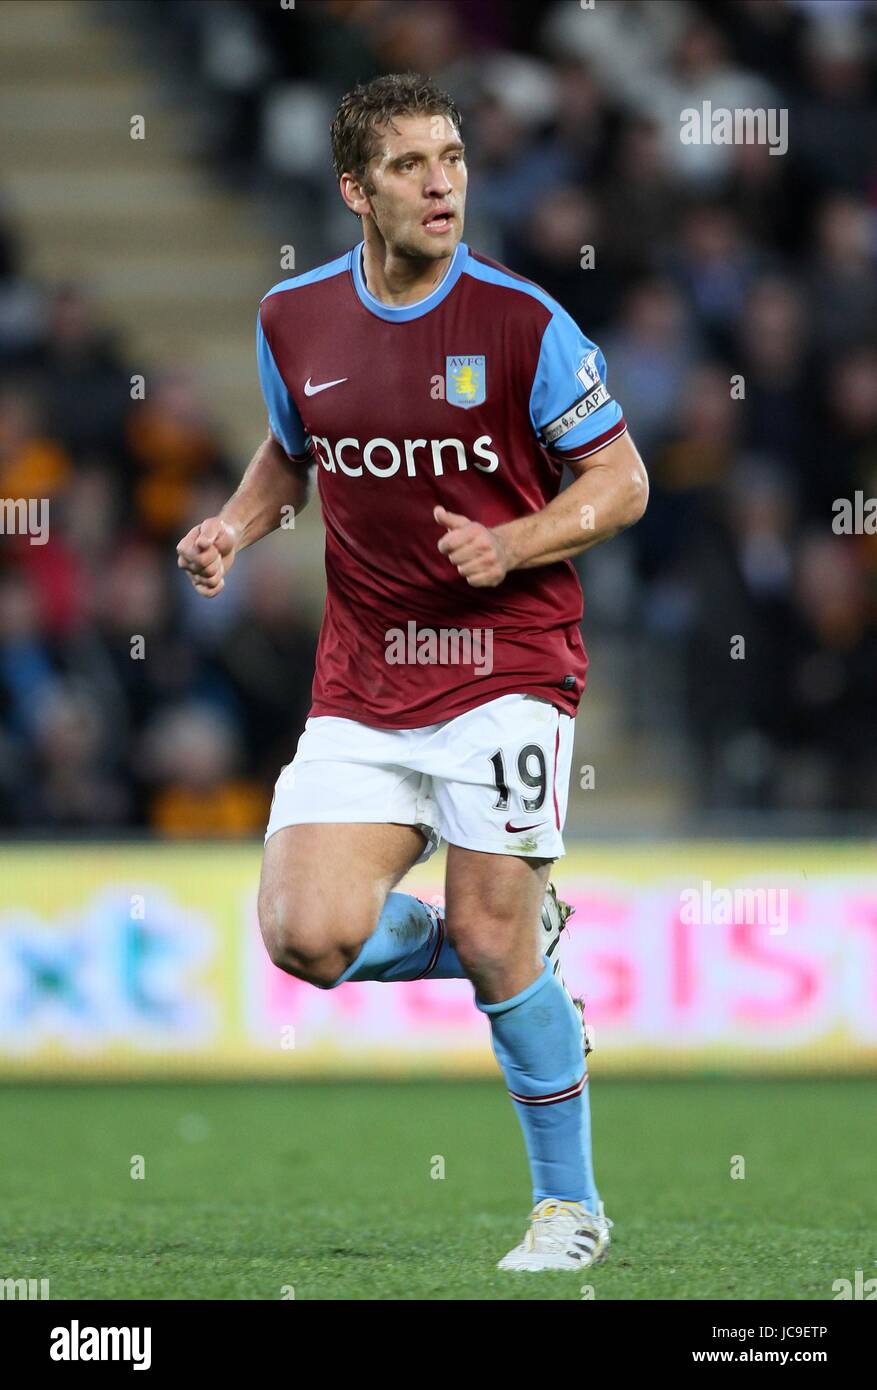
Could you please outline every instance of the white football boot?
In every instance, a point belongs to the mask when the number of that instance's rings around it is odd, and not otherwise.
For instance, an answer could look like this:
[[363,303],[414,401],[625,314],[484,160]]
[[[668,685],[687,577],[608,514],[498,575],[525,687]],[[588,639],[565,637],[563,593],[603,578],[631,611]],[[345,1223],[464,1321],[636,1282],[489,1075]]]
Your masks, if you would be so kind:
[[595,1216],[582,1203],[545,1198],[531,1211],[529,1228],[522,1242],[508,1253],[497,1265],[498,1269],[515,1271],[580,1270],[601,1263],[606,1257],[610,1243],[609,1232],[614,1223],[605,1216],[602,1200]]
[[[575,910],[572,906],[558,899],[554,883],[549,883],[544,897],[541,916],[543,931],[543,952],[553,964],[554,973],[566,990],[561,971],[561,964],[558,948],[561,935]],[[586,1058],[593,1050],[591,1033],[584,1017],[584,1000],[570,996],[582,1019],[583,1052]]]

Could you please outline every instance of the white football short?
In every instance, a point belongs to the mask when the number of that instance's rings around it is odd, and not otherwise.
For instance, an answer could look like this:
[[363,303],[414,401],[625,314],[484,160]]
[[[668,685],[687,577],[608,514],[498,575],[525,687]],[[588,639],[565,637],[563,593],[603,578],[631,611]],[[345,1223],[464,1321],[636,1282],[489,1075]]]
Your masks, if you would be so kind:
[[374,728],[344,717],[322,716],[308,718],[293,761],[284,767],[276,783],[265,840],[285,826],[314,823],[397,823],[418,826],[429,840],[420,862],[436,851],[442,839],[468,850],[554,860],[564,854],[562,833],[567,807],[575,720],[539,697],[515,694],[497,698],[449,720],[428,726],[403,730]]

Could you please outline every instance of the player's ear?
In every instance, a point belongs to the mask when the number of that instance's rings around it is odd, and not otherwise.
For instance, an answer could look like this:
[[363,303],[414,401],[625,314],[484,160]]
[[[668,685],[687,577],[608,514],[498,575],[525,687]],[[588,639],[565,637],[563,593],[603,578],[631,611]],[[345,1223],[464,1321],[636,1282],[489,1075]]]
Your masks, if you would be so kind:
[[357,215],[362,216],[371,211],[370,201],[361,183],[352,174],[344,173],[341,177],[339,186],[342,198],[349,209]]

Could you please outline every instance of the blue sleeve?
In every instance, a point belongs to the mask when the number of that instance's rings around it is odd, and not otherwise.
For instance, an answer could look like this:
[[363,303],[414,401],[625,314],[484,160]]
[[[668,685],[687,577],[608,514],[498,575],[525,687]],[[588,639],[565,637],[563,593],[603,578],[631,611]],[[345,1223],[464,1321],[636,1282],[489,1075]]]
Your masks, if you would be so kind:
[[620,405],[610,397],[606,383],[606,362],[600,349],[583,334],[569,314],[557,305],[544,333],[530,399],[530,415],[534,430],[543,446],[567,457],[585,457],[624,433],[626,426]]
[[268,414],[271,432],[282,444],[288,455],[294,458],[306,455],[310,448],[310,439],[306,432],[299,412],[289,393],[277,366],[263,329],[260,312],[257,321],[257,358],[260,383]]

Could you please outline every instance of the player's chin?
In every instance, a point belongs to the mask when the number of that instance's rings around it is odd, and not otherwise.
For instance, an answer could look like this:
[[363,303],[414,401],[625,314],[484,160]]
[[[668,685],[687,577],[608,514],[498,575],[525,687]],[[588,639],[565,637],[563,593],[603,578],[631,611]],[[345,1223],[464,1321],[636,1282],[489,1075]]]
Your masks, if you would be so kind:
[[455,217],[446,221],[443,230],[428,231],[423,224],[417,228],[414,239],[419,254],[432,259],[444,259],[452,255],[461,239],[462,229],[458,219]]

